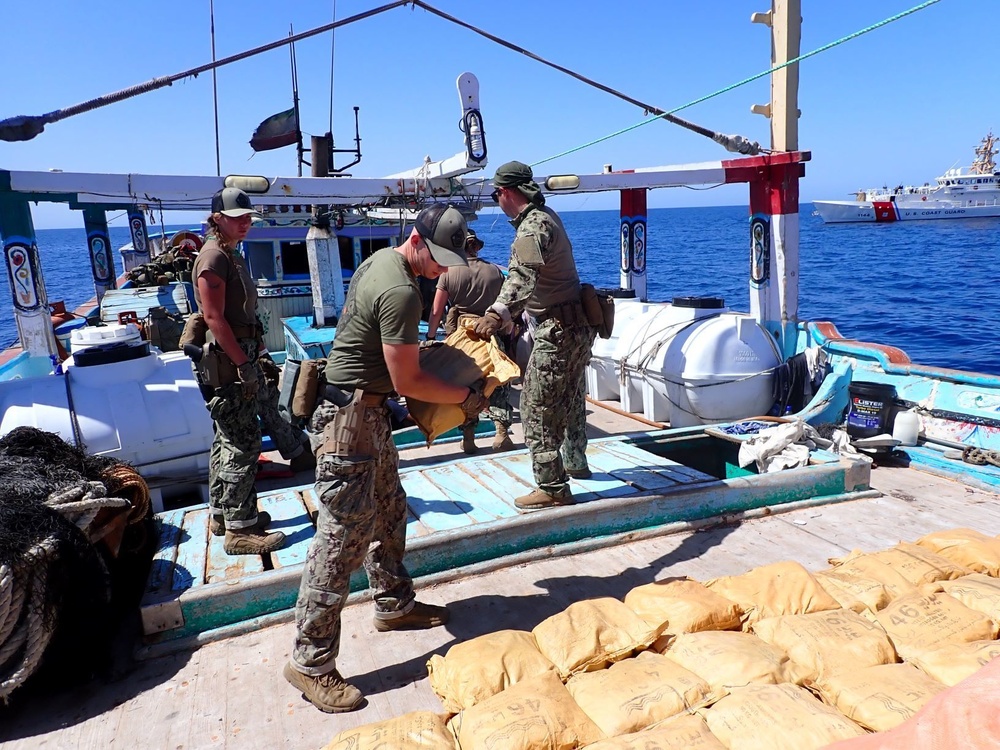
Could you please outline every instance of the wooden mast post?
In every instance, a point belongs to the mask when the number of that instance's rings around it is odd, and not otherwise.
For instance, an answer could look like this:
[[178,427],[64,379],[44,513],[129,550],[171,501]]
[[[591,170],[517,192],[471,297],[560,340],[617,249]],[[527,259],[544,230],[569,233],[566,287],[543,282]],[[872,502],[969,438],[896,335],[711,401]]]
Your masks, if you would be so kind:
[[125,272],[131,271],[134,267],[148,263],[150,259],[149,243],[147,227],[145,217],[141,207],[134,205],[129,208],[127,213],[132,244],[132,251],[122,251]]
[[635,297],[643,302],[647,300],[646,254],[647,218],[647,189],[641,188],[620,190],[620,285],[622,289],[631,289],[635,291]]
[[97,300],[99,304],[107,290],[116,288],[116,276],[113,257],[105,211],[99,207],[86,206],[82,209],[92,272]]
[[21,347],[32,356],[48,356],[54,365],[58,362],[57,345],[51,320],[33,223],[28,201],[15,196],[6,196],[0,202],[0,235],[3,239],[4,253]]
[[[785,358],[794,354],[797,341],[799,268],[799,179],[804,172],[801,163],[765,167],[759,179],[750,182],[751,229],[750,234],[750,291],[751,313],[776,338]],[[771,96],[769,105],[754,105],[752,111],[770,118],[772,151],[793,152],[798,150],[798,63],[771,73]],[[752,21],[770,26],[772,39],[772,68],[800,55],[801,17],[801,0],[772,0],[771,12],[752,14]]]

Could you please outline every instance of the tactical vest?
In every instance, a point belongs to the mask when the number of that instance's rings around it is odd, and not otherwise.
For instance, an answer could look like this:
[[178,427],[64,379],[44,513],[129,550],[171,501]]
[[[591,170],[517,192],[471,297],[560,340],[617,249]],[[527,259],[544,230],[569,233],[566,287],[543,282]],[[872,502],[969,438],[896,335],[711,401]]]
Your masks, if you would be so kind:
[[528,313],[536,318],[541,317],[552,307],[579,300],[581,295],[580,284],[571,245],[561,220],[553,210],[546,206],[541,206],[529,211],[518,226],[518,235],[531,233],[532,225],[540,221],[546,221],[545,217],[537,216],[536,212],[544,213],[555,227],[552,236],[551,244],[547,250],[544,264],[538,267],[538,278],[532,295],[526,302],[525,308]]

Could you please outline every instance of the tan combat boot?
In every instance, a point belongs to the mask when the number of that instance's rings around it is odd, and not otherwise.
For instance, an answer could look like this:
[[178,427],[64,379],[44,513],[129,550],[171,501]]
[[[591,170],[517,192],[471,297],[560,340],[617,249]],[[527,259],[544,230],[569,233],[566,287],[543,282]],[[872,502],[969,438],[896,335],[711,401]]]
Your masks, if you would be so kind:
[[514,503],[517,508],[527,510],[541,509],[551,507],[563,505],[568,505],[573,503],[573,498],[571,493],[568,488],[561,492],[555,494],[551,494],[539,488],[537,488],[529,494],[516,498]]
[[[212,516],[210,523],[210,531],[215,536],[222,536],[226,533],[223,516]],[[262,529],[266,528],[271,522],[271,515],[266,511],[258,511],[256,526]]]
[[475,455],[478,451],[475,441],[475,424],[471,425],[463,425],[461,429],[462,431],[462,449],[465,454],[470,455]]
[[255,554],[266,554],[281,548],[285,541],[285,535],[281,532],[268,532],[258,526],[254,526],[241,529],[233,530],[227,529],[225,534],[224,551],[230,555]]
[[493,452],[499,452],[508,451],[514,449],[514,444],[510,436],[508,426],[500,422],[495,422],[496,433],[492,445]]
[[571,477],[578,479],[589,479],[592,477],[592,473],[588,466],[578,469],[566,469],[566,473]]
[[445,607],[427,604],[415,601],[413,607],[405,614],[394,617],[389,617],[376,615],[373,622],[377,631],[384,632],[399,630],[407,630],[428,629],[446,624],[449,619],[449,612]]
[[349,712],[359,708],[365,697],[360,690],[346,682],[336,670],[317,677],[306,675],[293,667],[290,663],[286,663],[282,674],[288,682],[301,692],[303,696],[322,711],[329,713]]

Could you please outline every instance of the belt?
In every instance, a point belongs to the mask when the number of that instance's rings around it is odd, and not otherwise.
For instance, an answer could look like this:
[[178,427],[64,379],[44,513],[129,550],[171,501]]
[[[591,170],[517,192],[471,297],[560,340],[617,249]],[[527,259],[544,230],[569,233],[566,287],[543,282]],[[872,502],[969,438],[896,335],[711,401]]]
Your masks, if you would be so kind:
[[383,394],[371,392],[363,392],[360,401],[363,405],[371,407],[381,407],[385,405],[390,394]]
[[[331,384],[326,384],[322,386],[321,393],[324,398],[342,408],[347,406],[353,401],[356,389],[343,387]],[[363,392],[359,400],[364,406],[373,407],[380,407],[384,406],[390,394],[386,393]]]
[[230,325],[234,335],[238,339],[244,339],[255,338],[257,337],[258,327],[255,325]]

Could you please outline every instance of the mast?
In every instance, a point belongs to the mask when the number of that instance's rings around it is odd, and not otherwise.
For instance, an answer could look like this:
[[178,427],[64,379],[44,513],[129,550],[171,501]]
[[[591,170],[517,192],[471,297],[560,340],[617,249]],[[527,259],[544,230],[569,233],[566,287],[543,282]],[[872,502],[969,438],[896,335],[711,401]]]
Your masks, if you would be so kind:
[[982,140],[980,146],[975,149],[976,159],[973,163],[970,169],[971,173],[976,174],[993,175],[996,171],[996,164],[993,157],[998,154],[998,150],[994,148],[998,139],[990,132]]

